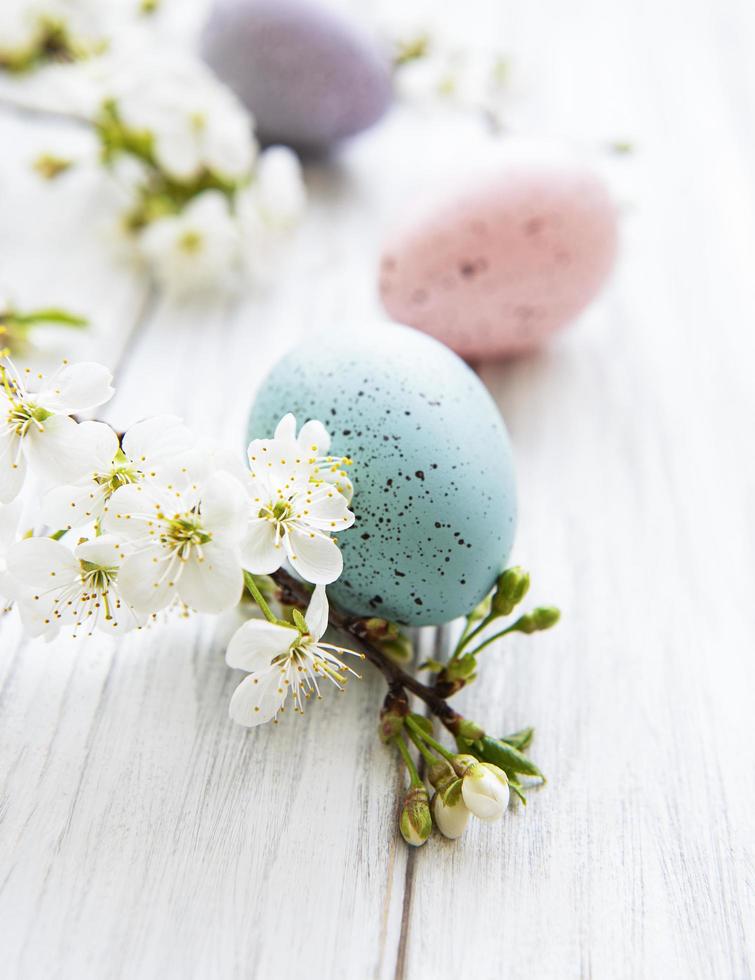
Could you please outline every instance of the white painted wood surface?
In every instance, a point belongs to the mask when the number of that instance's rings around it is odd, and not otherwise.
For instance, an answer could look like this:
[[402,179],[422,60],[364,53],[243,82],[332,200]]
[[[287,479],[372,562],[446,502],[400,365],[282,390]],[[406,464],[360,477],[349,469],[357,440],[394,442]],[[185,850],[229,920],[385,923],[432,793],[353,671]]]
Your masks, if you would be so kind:
[[[502,37],[527,85],[511,113],[519,128],[597,147],[609,139],[631,139],[637,152],[620,162],[601,159],[625,206],[623,255],[612,285],[581,322],[539,357],[481,371],[509,423],[516,449],[523,505],[516,558],[533,569],[535,599],[559,602],[566,615],[556,632],[491,651],[482,682],[460,697],[462,710],[501,730],[536,724],[535,755],[551,782],[494,828],[475,824],[456,845],[436,838],[416,853],[396,838],[398,783],[394,761],[372,735],[383,682],[370,673],[345,696],[273,729],[244,733],[227,720],[227,701],[237,679],[222,661],[223,643],[234,623],[195,619],[113,643],[100,639],[43,645],[24,641],[11,617],[0,625],[0,945],[3,975],[13,978],[357,977],[598,978],[748,978],[753,972],[753,680],[755,336],[755,136],[755,16],[745,0],[634,2],[550,1],[501,7]],[[0,272],[20,296],[68,303],[93,315],[94,351],[118,368],[119,393],[108,414],[118,426],[158,410],[181,411],[200,432],[237,445],[255,386],[276,355],[300,333],[336,322],[360,323],[377,312],[374,269],[382,233],[431,174],[463,173],[476,157],[498,152],[474,121],[401,110],[334,160],[307,170],[313,205],[283,282],[263,296],[191,310],[150,302],[144,283],[117,264],[96,238],[92,187],[43,190],[20,170],[34,148],[65,136],[49,123],[2,114]]]

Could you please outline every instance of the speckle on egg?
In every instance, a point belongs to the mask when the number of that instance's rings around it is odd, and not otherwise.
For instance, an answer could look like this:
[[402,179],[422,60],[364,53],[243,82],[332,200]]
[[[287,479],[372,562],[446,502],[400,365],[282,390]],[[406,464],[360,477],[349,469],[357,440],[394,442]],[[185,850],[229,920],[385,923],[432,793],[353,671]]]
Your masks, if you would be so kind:
[[327,590],[335,602],[356,615],[377,615],[412,625],[441,624],[466,613],[491,589],[512,548],[516,519],[516,499],[513,464],[507,433],[497,408],[477,376],[447,348],[410,328],[382,323],[370,331],[341,333],[312,338],[281,360],[261,386],[250,417],[249,438],[271,436],[278,419],[291,410],[300,423],[314,417],[324,421],[333,437],[332,452],[353,458],[355,527],[339,536],[344,559],[344,575]]
[[413,216],[386,244],[380,264],[379,287],[383,303],[392,316],[432,335],[469,360],[506,357],[539,347],[551,333],[578,315],[602,287],[613,265],[617,247],[617,212],[603,183],[579,162],[532,160],[504,164],[500,173],[423,214]]

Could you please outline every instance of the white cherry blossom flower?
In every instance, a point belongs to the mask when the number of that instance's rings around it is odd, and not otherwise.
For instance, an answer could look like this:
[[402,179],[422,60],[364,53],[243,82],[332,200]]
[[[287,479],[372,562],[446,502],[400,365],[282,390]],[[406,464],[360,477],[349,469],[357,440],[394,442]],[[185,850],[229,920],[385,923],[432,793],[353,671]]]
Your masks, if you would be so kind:
[[243,575],[239,550],[239,543],[248,519],[248,501],[240,483],[226,473],[216,473],[200,488],[168,489],[143,483],[123,486],[115,491],[106,508],[102,526],[127,540],[129,553],[122,566],[118,581],[125,597],[139,612],[150,613],[166,608],[176,599],[199,612],[220,613],[239,603],[243,588]]
[[184,460],[193,443],[193,436],[178,418],[173,416],[158,416],[138,422],[127,431],[120,442],[112,427],[100,422],[83,422],[79,430],[89,443],[89,469],[84,477],[78,482],[57,487],[48,492],[42,503],[42,518],[49,527],[56,529],[68,529],[101,520],[108,502],[118,488],[146,481],[169,483],[170,479],[180,477]]
[[459,37],[446,31],[435,30],[430,33],[415,29],[414,33],[407,33],[403,48],[416,48],[416,57],[410,57],[396,72],[397,91],[400,97],[419,106],[446,105],[462,111],[482,113],[495,126],[502,125],[507,101],[511,98],[508,60],[501,51],[484,44],[460,41]]
[[219,190],[207,190],[198,195],[180,212],[151,222],[139,235],[138,246],[158,282],[174,293],[199,292],[234,283],[238,278],[240,267],[241,243],[238,225],[231,214],[227,198]]
[[[246,569],[257,574],[271,574],[287,560],[301,577],[314,584],[330,584],[342,573],[343,561],[338,545],[331,535],[352,526],[355,516],[349,511],[346,498],[336,487],[319,476],[318,448],[307,450],[291,437],[291,422],[284,419],[285,427],[280,438],[253,440],[248,449],[250,469],[249,493],[252,501],[252,514],[241,550]],[[318,446],[322,433],[320,428],[313,427],[309,430],[317,435],[311,446]]]
[[281,625],[263,620],[248,620],[234,635],[225,654],[229,666],[243,670],[250,673],[234,691],[229,708],[230,717],[239,724],[250,727],[275,719],[284,706],[290,691],[295,712],[303,713],[305,701],[313,695],[321,697],[318,681],[328,681],[342,691],[350,675],[359,676],[339,658],[344,654],[363,655],[320,641],[328,626],[328,603],[324,587],[316,586],[300,628]]
[[[87,362],[64,366],[47,380],[41,373],[32,378],[30,372],[18,373],[7,359],[0,363],[0,503],[9,503],[19,494],[29,468],[44,485],[78,478],[87,469],[86,448],[77,423],[69,415],[99,406],[112,397],[111,374],[103,365]],[[28,390],[33,382],[35,390]]]
[[28,593],[18,599],[18,608],[25,628],[31,636],[55,636],[61,627],[73,626],[75,631],[84,630],[91,635],[96,628],[115,635],[143,625],[144,619],[135,612],[122,597],[119,580],[120,568],[123,556],[121,543],[113,536],[101,536],[78,544],[73,552],[61,542],[46,537],[32,537],[16,543],[9,551],[7,560],[8,570]]

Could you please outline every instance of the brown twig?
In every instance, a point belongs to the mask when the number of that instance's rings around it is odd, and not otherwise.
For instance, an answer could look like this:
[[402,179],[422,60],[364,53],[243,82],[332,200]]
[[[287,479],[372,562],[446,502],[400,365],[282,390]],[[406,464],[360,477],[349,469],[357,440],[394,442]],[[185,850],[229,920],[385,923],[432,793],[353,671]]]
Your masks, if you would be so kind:
[[[331,604],[330,609],[330,623],[332,627],[355,638],[368,660],[381,671],[392,694],[399,697],[406,689],[422,700],[439,719],[448,730],[455,734],[462,717],[441,697],[430,687],[422,683],[391,659],[376,645],[371,642],[365,620],[348,614]],[[280,589],[282,601],[286,604],[305,608],[311,596],[306,585],[281,569],[271,576]]]

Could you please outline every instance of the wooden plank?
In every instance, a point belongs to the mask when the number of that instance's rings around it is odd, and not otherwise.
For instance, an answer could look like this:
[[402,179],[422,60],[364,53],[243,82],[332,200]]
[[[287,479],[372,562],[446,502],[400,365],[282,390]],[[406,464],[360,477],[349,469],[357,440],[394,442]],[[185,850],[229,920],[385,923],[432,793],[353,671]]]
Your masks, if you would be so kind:
[[[752,276],[744,270],[755,251],[751,169],[740,148],[747,125],[732,87],[723,86],[730,50],[713,46],[707,28],[721,10],[684,4],[610,5],[580,3],[525,16],[533,49],[542,36],[550,39],[541,60],[544,118],[587,137],[612,123],[639,144],[636,159],[626,163],[625,191],[632,204],[625,217],[623,260],[609,294],[572,332],[542,356],[483,373],[512,427],[524,505],[516,556],[535,571],[536,599],[557,600],[567,612],[561,627],[535,644],[524,637],[491,654],[484,685],[462,697],[469,713],[506,731],[531,722],[538,727],[534,753],[552,782],[510,813],[502,827],[474,826],[460,847],[433,841],[418,855],[414,867],[406,951],[398,975],[541,977],[750,977],[755,913],[749,877],[754,767],[748,691],[752,691],[753,580],[751,451],[755,396],[750,377]],[[752,42],[752,18],[737,21],[734,6],[723,5],[739,31]]]

